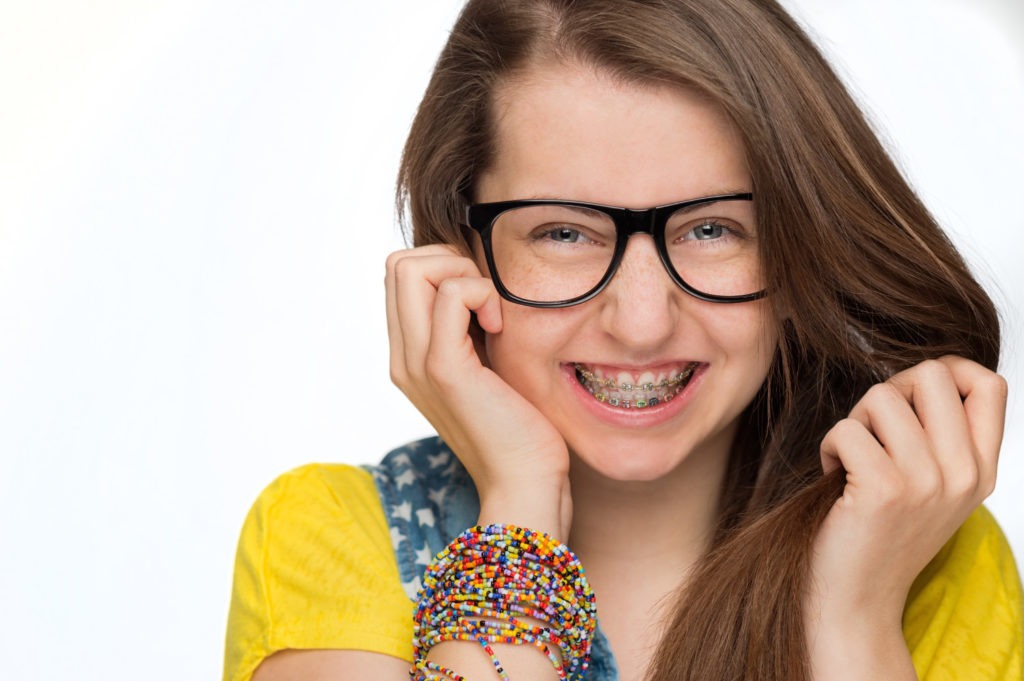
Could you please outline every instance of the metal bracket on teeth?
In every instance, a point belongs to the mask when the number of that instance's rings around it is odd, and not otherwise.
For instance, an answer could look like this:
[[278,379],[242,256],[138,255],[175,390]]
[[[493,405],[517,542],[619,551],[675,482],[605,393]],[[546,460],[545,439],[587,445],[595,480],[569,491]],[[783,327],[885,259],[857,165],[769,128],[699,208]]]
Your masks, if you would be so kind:
[[656,384],[651,382],[640,384],[632,384],[628,383],[619,385],[616,381],[611,378],[601,379],[592,372],[576,364],[575,369],[586,382],[596,384],[596,387],[602,387],[612,389],[617,389],[623,392],[642,391],[652,392],[656,387],[661,389],[677,387],[689,378],[693,372],[693,368],[689,366],[676,375],[661,381]]

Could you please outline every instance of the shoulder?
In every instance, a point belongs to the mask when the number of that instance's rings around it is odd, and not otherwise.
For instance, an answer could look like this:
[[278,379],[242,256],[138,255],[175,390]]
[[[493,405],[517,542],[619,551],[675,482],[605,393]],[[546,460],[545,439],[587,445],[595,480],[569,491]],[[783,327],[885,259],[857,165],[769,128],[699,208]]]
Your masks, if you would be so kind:
[[287,649],[357,649],[408,658],[411,638],[410,602],[401,588],[389,528],[371,472],[363,468],[339,464],[308,464],[281,475],[261,492],[244,521],[237,549],[227,632],[224,681],[248,680],[261,661],[275,652]]
[[1004,535],[989,511],[981,506],[967,520],[919,576],[912,587],[904,615],[904,631],[919,677],[925,681],[967,678],[1006,681],[1020,681],[1022,675],[1024,640],[1022,636],[1022,595],[1020,579],[1014,559]]
[[[346,527],[373,525],[379,520],[383,522],[379,501],[370,472],[358,467],[341,464],[308,464],[282,474],[263,490],[254,503],[245,521],[245,529],[259,530],[263,534],[285,527],[291,532],[322,527],[326,521],[340,523]],[[304,533],[297,536],[291,533],[291,539],[302,540]]]

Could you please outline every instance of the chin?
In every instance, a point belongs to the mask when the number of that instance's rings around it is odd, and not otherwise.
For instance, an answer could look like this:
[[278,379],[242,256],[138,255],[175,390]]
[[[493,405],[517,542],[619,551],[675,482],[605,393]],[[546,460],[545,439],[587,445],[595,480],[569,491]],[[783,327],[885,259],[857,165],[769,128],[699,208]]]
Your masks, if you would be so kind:
[[648,483],[670,478],[719,476],[723,465],[729,457],[737,423],[734,419],[729,425],[716,429],[706,437],[697,436],[693,427],[680,431],[655,433],[619,432],[606,432],[597,438],[591,433],[581,438],[567,438],[575,467],[579,466],[610,481]]
[[600,444],[588,443],[579,448],[572,447],[574,466],[582,466],[591,472],[609,480],[619,482],[654,482],[669,476],[686,462],[688,457],[682,456],[678,447],[674,447],[671,451],[665,451],[666,448],[654,447],[642,440],[616,446],[605,443]]

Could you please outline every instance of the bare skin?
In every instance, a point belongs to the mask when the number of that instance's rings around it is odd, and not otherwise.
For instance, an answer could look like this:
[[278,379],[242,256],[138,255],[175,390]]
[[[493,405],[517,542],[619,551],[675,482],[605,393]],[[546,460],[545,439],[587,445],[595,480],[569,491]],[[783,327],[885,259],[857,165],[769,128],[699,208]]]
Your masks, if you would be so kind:
[[[690,297],[667,278],[648,236],[632,236],[622,267],[605,291],[588,303],[561,310],[535,310],[500,300],[481,260],[440,244],[398,252],[388,258],[386,283],[392,378],[460,458],[478,487],[482,522],[510,523],[543,530],[570,544],[583,561],[597,597],[600,616],[625,681],[640,680],[659,639],[666,608],[694,562],[706,548],[737,417],[764,379],[775,342],[766,304],[715,305]],[[816,586],[804,605],[814,679],[915,679],[899,618],[913,578],[993,487],[1005,407],[1006,382],[992,372],[958,357],[919,364],[871,390],[822,442],[823,469],[845,467],[849,483],[817,537],[811,575]],[[750,188],[742,147],[725,117],[690,92],[625,85],[583,66],[552,64],[519,81],[499,98],[498,157],[477,188],[481,202],[542,196],[641,207]],[[699,360],[704,370],[684,397],[686,407],[659,422],[634,428],[603,418],[574,391],[564,366],[575,361],[633,369]],[[254,679],[407,679],[407,662],[356,651],[290,651],[268,658]],[[476,644],[452,643],[433,649],[430,657],[472,679],[495,679],[490,662]],[[557,679],[547,660],[532,649],[497,648],[511,679]],[[469,332],[472,315],[487,336],[483,354]]]

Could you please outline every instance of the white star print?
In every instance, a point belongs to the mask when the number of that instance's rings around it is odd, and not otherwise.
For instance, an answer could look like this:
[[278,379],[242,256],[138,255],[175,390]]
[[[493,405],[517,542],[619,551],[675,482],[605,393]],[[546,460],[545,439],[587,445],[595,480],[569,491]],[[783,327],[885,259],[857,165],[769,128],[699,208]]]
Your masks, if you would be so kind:
[[420,526],[428,526],[433,527],[435,524],[435,518],[432,509],[427,508],[425,509],[418,509],[416,512],[417,520]]
[[423,548],[415,551],[415,563],[423,566],[429,565],[433,559],[433,555],[428,545],[424,544]]
[[392,505],[391,510],[391,514],[395,517],[400,518],[407,521],[411,521],[412,505],[410,501],[405,501],[399,505]]
[[448,462],[450,457],[450,453],[442,451],[442,452],[436,455],[428,455],[429,468],[433,469],[441,466]]
[[428,498],[440,507],[443,503],[447,492],[447,488],[441,488],[439,489],[432,489],[428,491]]
[[390,534],[391,540],[393,547],[393,549],[397,550],[402,542],[407,541],[406,537],[399,529],[395,527],[390,527]]
[[394,478],[397,485],[397,489],[400,491],[405,485],[410,485],[414,482],[416,477],[413,469],[409,469]]
[[401,465],[404,466],[411,466],[411,461],[408,455],[405,452],[397,454],[391,460],[392,465],[397,466]]

